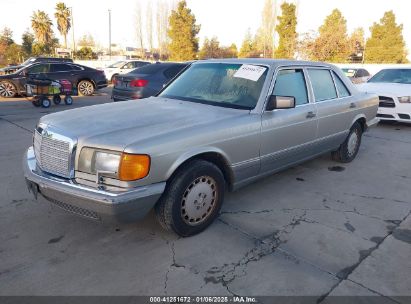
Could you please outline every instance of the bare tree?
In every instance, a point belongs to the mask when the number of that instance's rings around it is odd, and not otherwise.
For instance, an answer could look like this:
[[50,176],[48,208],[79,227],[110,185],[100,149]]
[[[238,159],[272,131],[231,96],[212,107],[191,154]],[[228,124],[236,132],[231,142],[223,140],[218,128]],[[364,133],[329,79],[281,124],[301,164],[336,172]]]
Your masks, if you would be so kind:
[[263,50],[263,57],[269,57],[273,55],[275,44],[274,40],[276,20],[277,18],[276,10],[276,6],[277,0],[266,0],[264,6],[262,13],[262,21],[260,29],[258,31],[256,39],[259,45],[258,48]]
[[163,0],[158,0],[157,3],[156,21],[157,39],[158,46],[160,58],[164,56],[167,51],[168,36],[167,35],[168,24],[168,20],[170,13],[170,8],[167,2]]
[[151,52],[153,49],[153,13],[152,2],[150,1],[148,1],[146,9],[146,26],[147,38],[148,46]]
[[144,44],[143,26],[142,17],[142,8],[140,0],[136,0],[135,15],[135,24],[136,36],[137,42],[139,46],[141,54],[141,56],[143,59],[145,55]]

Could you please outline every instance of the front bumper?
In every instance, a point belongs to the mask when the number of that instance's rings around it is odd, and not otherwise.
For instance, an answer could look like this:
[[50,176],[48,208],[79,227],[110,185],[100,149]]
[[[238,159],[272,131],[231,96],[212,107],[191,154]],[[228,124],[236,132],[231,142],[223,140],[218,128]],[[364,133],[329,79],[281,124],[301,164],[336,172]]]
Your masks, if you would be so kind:
[[128,191],[116,192],[110,192],[80,185],[71,180],[57,177],[46,174],[38,168],[32,147],[30,147],[23,158],[23,164],[24,174],[29,190],[34,193],[35,198],[43,198],[55,205],[72,213],[91,219],[106,222],[131,222],[143,218],[154,206],[164,191],[166,183],[165,182],[134,188]]

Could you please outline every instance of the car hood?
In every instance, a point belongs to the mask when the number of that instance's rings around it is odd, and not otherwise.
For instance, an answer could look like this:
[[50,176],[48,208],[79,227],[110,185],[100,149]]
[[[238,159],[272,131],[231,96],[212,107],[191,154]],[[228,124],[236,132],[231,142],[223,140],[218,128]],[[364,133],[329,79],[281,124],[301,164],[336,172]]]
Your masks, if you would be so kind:
[[151,139],[160,140],[166,140],[178,132],[216,124],[220,121],[225,121],[233,117],[248,115],[250,111],[220,107],[158,97],[152,97],[146,99],[104,104],[64,111],[47,115],[40,119],[40,123],[50,125],[62,135],[77,139],[79,147],[88,146],[117,150],[124,150],[127,146],[145,143]]
[[411,96],[411,84],[389,83],[379,83],[367,82],[369,83],[365,83],[357,85],[357,88],[361,91],[369,93],[374,93],[380,95],[384,94],[387,95],[400,97],[401,96]]

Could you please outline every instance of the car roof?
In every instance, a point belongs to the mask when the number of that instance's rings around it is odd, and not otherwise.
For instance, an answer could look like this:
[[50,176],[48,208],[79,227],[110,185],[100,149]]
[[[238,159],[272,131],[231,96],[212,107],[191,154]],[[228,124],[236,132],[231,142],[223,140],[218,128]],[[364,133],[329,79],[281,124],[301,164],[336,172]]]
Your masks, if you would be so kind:
[[291,65],[294,66],[311,66],[320,67],[335,68],[335,66],[331,64],[322,62],[306,61],[293,60],[285,59],[278,59],[256,58],[239,58],[241,59],[233,58],[226,59],[215,59],[201,60],[193,62],[193,64],[197,64],[215,62],[228,63],[247,64],[266,65],[275,68],[279,66]]

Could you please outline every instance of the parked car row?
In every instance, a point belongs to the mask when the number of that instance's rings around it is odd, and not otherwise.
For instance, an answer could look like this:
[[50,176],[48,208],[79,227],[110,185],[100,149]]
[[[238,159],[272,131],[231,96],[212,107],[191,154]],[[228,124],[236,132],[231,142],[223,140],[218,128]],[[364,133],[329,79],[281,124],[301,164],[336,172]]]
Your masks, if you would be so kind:
[[40,62],[36,62],[22,68],[10,74],[4,75],[0,75],[0,97],[10,98],[19,95],[25,95],[26,91],[25,86],[29,78],[37,78],[55,80],[59,80],[64,79],[70,81],[77,89],[79,94],[85,96],[90,96],[98,89],[103,88],[107,86],[107,79],[103,71],[80,65],[68,62],[42,61]]

